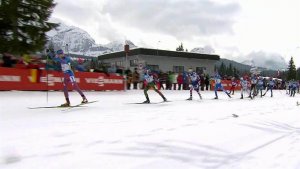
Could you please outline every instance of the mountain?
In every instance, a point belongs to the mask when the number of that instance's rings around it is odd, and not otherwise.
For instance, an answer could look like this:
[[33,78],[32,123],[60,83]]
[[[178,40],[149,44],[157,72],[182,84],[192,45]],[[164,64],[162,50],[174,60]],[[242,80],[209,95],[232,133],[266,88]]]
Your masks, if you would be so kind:
[[[241,72],[249,72],[251,68],[251,66],[237,62],[232,60],[222,58],[214,64],[218,67],[220,67],[221,63],[224,63],[227,68],[230,64],[234,67]],[[263,69],[265,68],[260,68]]]
[[198,47],[191,50],[190,52],[193,53],[208,54],[214,54],[215,52],[215,50],[210,46],[206,46],[202,47]]
[[85,31],[77,27],[72,26],[68,26],[62,23],[60,23],[60,25],[57,30],[53,30],[51,31],[47,34],[50,38],[50,42],[48,46],[52,43],[54,47],[55,50],[60,49],[64,49],[65,51],[73,54],[89,56],[98,56],[102,54],[125,50],[124,49],[124,43],[129,44],[130,48],[136,48],[136,47],[131,41],[127,40],[126,39],[125,43],[121,41],[114,41],[108,44],[103,45],[101,44],[96,44],[94,39]]
[[243,57],[240,57],[239,61],[244,64],[251,65],[251,66],[264,67],[271,70],[279,70],[286,69],[288,65],[287,64],[287,63],[283,57],[281,55],[272,53],[267,53],[263,51],[259,51],[257,52],[252,52],[247,55]]
[[[264,68],[262,69],[277,70],[275,71],[285,69],[287,68],[287,63],[284,58],[280,55],[275,53],[267,53],[263,51],[259,51],[257,52],[252,52],[248,54],[243,56],[239,56],[236,61],[235,61],[231,64],[241,63],[242,65],[238,64],[236,65],[241,68],[244,66],[241,66],[244,65],[247,69],[252,66],[259,67]],[[192,49],[191,52],[196,53],[207,54],[211,54],[215,53],[215,50],[210,46],[206,46],[204,47],[200,47]],[[224,59],[223,61],[227,63],[228,61],[228,59]]]

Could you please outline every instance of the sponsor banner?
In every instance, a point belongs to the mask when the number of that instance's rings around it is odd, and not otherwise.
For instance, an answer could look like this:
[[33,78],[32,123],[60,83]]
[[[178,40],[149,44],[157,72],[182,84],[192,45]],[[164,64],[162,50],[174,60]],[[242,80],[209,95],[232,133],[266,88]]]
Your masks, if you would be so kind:
[[[33,69],[26,69],[6,68],[0,67],[0,90],[58,90],[62,90],[63,86],[62,82],[63,80],[63,75],[61,72],[53,71],[49,71]],[[124,81],[123,77],[115,74],[110,74],[108,77],[105,73],[85,72],[75,72],[76,81],[82,90],[94,90],[98,91],[103,90],[124,90]],[[72,91],[72,86],[70,83],[68,87]]]

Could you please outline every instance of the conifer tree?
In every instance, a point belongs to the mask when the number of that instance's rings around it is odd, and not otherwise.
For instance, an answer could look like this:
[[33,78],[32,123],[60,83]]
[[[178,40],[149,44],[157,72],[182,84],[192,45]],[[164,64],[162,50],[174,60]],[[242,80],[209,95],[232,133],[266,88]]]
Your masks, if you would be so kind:
[[294,61],[292,56],[289,62],[288,70],[287,75],[287,80],[296,79],[297,73],[296,67]]
[[176,48],[176,51],[184,51],[184,48],[182,43],[179,45],[180,46]]
[[1,0],[0,9],[0,26],[1,24],[0,33],[0,53],[7,52],[15,54],[29,53],[39,51],[43,49],[47,41],[46,31],[47,32],[58,26],[59,25],[47,21],[49,18],[55,5],[54,0]]

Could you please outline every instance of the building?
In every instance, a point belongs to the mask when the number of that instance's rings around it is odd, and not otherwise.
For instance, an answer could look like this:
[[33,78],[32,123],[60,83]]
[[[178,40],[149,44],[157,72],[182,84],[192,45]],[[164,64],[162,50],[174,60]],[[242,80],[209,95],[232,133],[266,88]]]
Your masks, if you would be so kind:
[[191,68],[199,73],[203,73],[212,75],[214,72],[214,66],[216,61],[220,60],[220,56],[216,55],[212,55],[195,53],[174,51],[161,50],[155,49],[137,48],[135,49],[131,49],[126,58],[126,52],[122,51],[98,56],[98,62],[115,67],[123,69],[130,69],[131,71],[135,68],[141,69],[146,66],[152,70],[157,71],[161,71],[165,72],[172,71],[176,73],[187,71]]

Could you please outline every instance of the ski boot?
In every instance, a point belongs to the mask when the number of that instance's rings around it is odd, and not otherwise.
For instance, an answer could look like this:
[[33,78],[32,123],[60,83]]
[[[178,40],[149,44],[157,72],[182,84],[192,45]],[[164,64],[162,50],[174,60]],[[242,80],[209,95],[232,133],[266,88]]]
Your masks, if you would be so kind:
[[149,103],[151,102],[148,100],[147,100],[143,102],[144,104]]
[[81,104],[85,104],[88,103],[88,100],[85,98],[84,97],[81,103]]
[[68,102],[67,102],[63,104],[62,103],[60,107],[70,107],[70,103]]
[[189,99],[185,99],[188,100],[192,100],[192,97],[187,98]]

